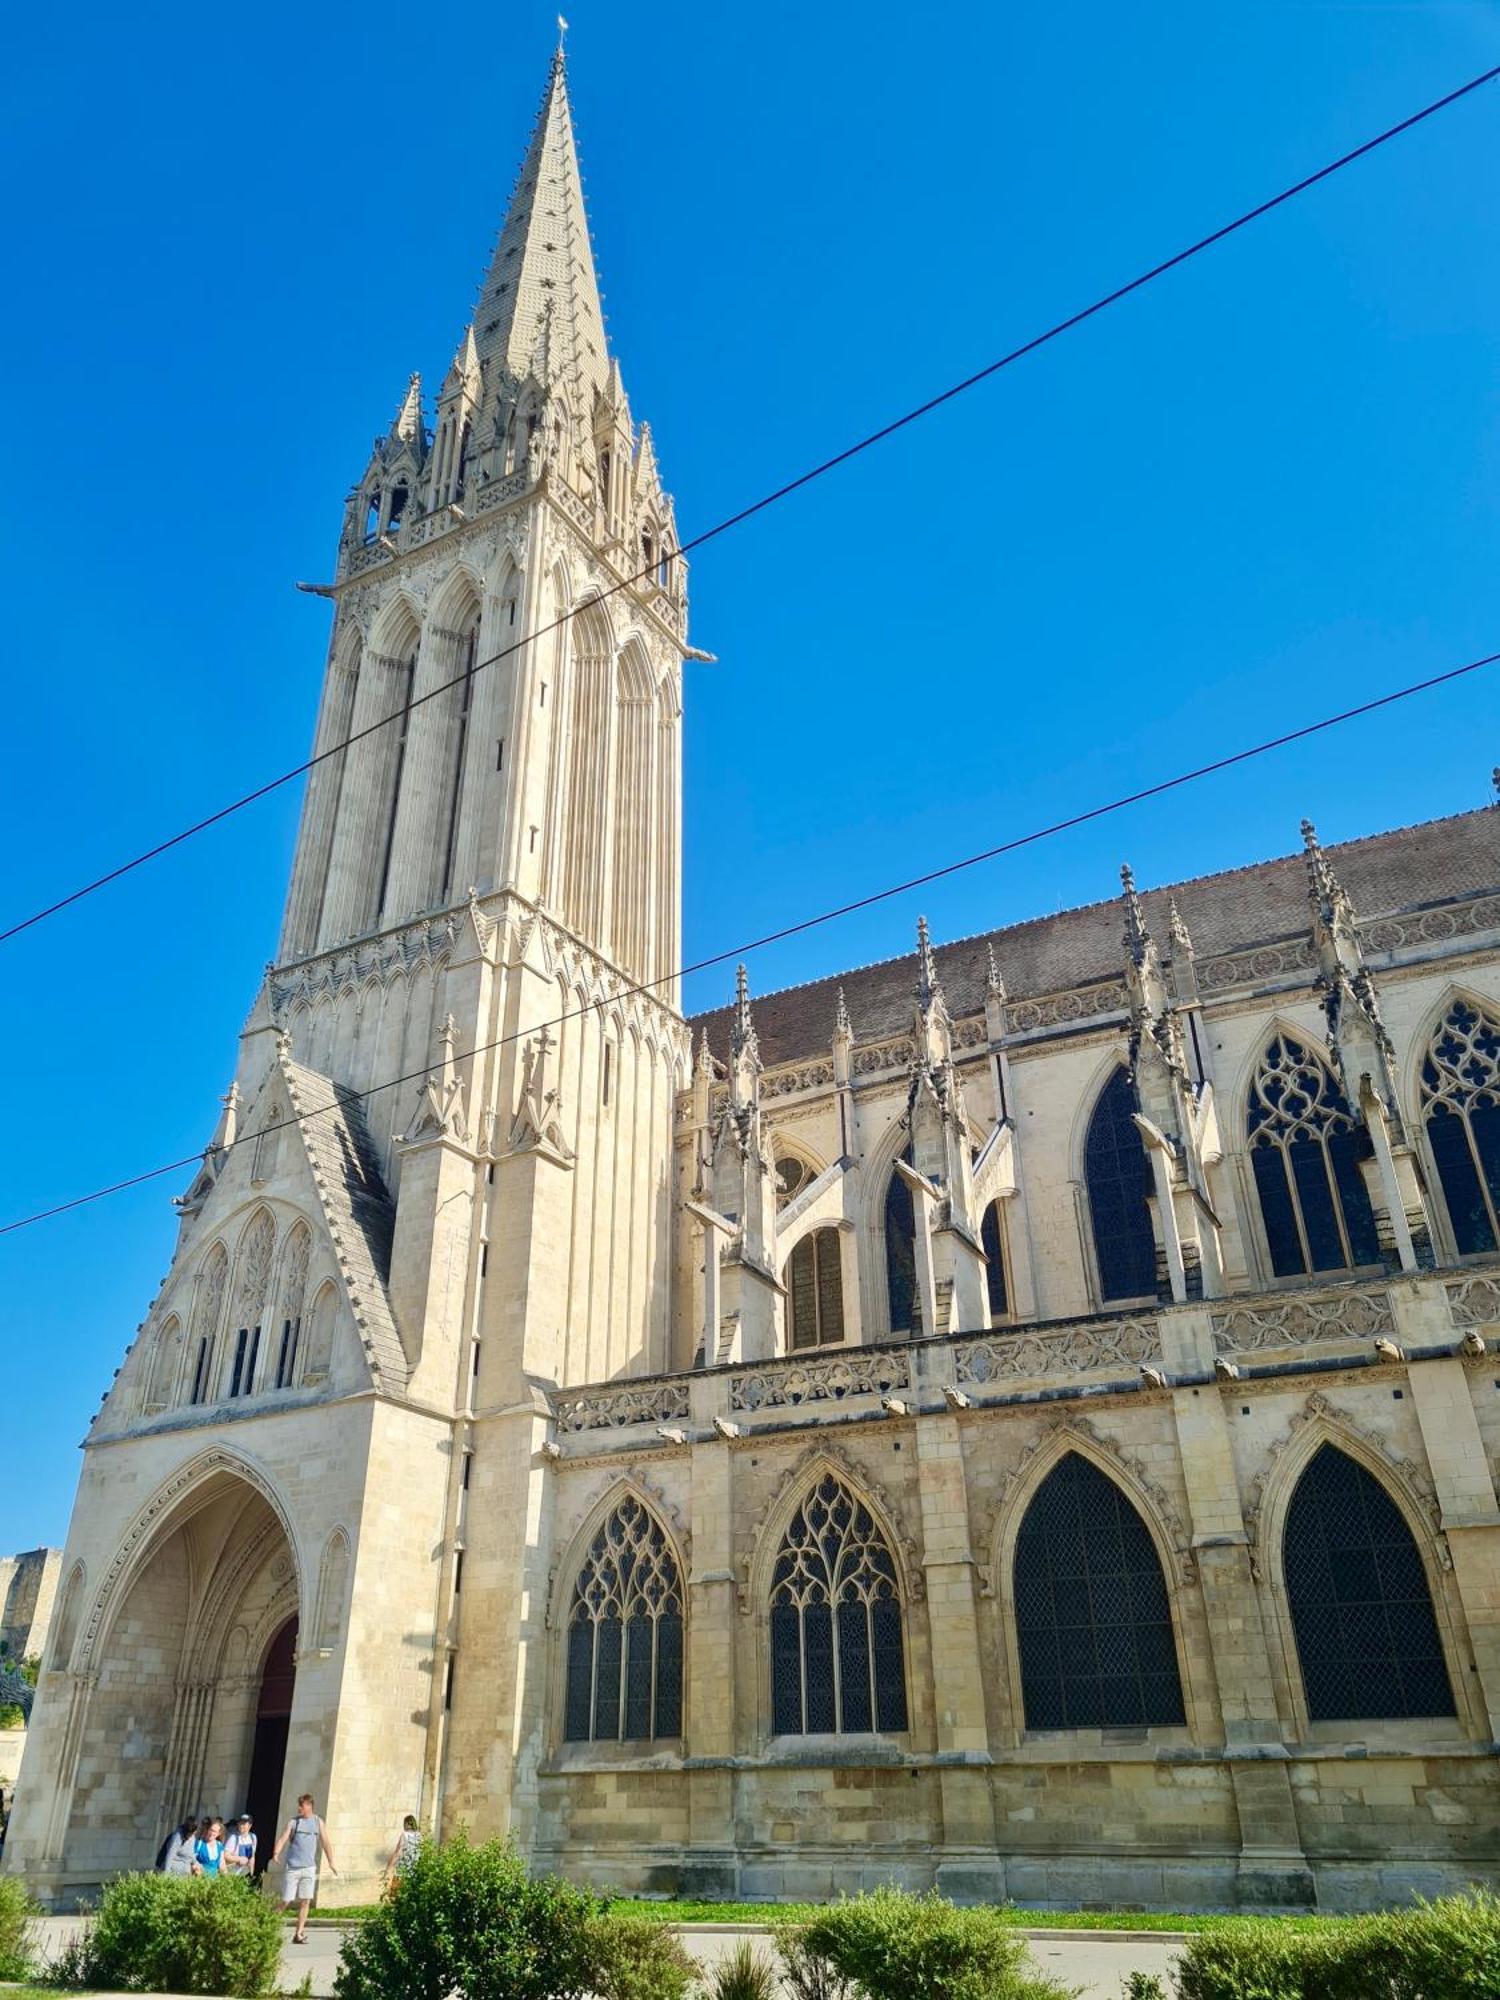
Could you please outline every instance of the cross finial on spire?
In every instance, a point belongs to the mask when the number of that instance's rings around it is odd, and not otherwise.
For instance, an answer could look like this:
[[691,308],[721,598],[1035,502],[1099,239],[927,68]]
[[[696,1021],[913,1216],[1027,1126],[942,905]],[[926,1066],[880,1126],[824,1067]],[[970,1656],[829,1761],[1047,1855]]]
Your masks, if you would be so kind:
[[565,57],[565,38],[569,28],[569,23],[560,12],[557,17],[558,38],[556,56],[559,61]]

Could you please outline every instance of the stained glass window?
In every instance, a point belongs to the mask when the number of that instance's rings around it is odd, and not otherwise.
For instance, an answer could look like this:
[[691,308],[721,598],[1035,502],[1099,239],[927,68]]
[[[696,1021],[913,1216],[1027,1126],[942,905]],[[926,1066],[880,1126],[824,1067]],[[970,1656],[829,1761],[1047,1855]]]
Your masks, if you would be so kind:
[[1085,1172],[1102,1300],[1155,1297],[1157,1289],[1156,1247],[1148,1197],[1153,1183],[1142,1137],[1133,1121],[1137,1107],[1134,1086],[1127,1070],[1121,1065],[1101,1091],[1089,1123],[1085,1147]]
[[1310,1719],[1323,1720],[1452,1716],[1455,1704],[1421,1555],[1400,1510],[1378,1480],[1346,1453],[1325,1442],[1304,1471],[1288,1509],[1283,1546],[1286,1587]]
[[[893,1166],[887,1188],[885,1203],[885,1243],[891,1333],[921,1332],[920,1304],[916,1281],[915,1250],[915,1219],[912,1192]],[[900,1156],[910,1165],[910,1146]]]
[[1380,1255],[1373,1214],[1358,1163],[1368,1142],[1329,1066],[1293,1036],[1282,1031],[1270,1040],[1252,1079],[1247,1117],[1247,1135],[1273,1270],[1278,1277],[1377,1264]]
[[1464,1255],[1493,1251],[1500,1245],[1500,1022],[1464,1000],[1454,1001],[1432,1038],[1422,1064],[1421,1091],[1427,1131],[1458,1252]]
[[663,1529],[644,1504],[629,1495],[616,1507],[594,1537],[574,1588],[568,1633],[564,1733],[567,1741],[648,1739],[681,1735],[683,1635],[683,1599],[678,1567]]
[[802,1503],[783,1537],[771,1585],[772,1725],[778,1735],[902,1731],[907,1727],[903,1631],[897,1573],[887,1544],[867,1507],[834,1475],[826,1474]]
[[997,1198],[989,1204],[982,1219],[981,1238],[986,1260],[986,1275],[991,1322],[1005,1319],[1009,1313],[1002,1202]]
[[788,1262],[786,1277],[791,1348],[796,1349],[842,1341],[844,1333],[840,1233],[832,1227],[812,1232],[798,1243]]
[[1119,1486],[1087,1458],[1071,1451],[1047,1474],[1028,1507],[1015,1544],[1013,1593],[1026,1728],[1033,1729],[1182,1725],[1184,1709],[1168,1595],[1157,1550],[1144,1521]]

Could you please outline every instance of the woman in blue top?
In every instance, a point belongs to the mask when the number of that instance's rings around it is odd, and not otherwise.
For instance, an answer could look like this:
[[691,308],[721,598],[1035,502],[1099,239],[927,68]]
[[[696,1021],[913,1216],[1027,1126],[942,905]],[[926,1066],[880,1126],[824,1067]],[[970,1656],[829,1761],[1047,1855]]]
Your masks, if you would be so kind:
[[199,1835],[194,1848],[193,1875],[219,1877],[223,1854],[222,1821],[216,1818],[207,1818],[200,1822]]

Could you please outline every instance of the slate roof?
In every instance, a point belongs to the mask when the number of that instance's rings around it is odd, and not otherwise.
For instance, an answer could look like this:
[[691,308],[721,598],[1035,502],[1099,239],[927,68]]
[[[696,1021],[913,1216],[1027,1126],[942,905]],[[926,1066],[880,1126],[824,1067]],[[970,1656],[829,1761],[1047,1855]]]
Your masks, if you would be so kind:
[[283,1050],[281,1064],[291,1103],[313,1173],[358,1328],[379,1387],[404,1388],[409,1370],[391,1307],[388,1289],[396,1208],[383,1180],[375,1150],[358,1100],[337,1088],[331,1079],[291,1059]]
[[[1500,886],[1500,810],[1490,807],[1329,846],[1325,849],[1360,918],[1367,919],[1457,899]],[[1123,916],[1119,897],[936,946],[938,966],[950,1010],[957,1017],[982,1011],[990,944],[1011,999],[1028,998],[1120,976]],[[1169,901],[1175,898],[1200,960],[1308,932],[1309,915],[1304,857],[1300,852],[1142,892],[1149,928],[1166,951]],[[762,1061],[770,1067],[825,1051],[832,1037],[838,987],[843,985],[856,1042],[874,1042],[901,1034],[910,1025],[915,969],[914,946],[901,956],[751,998]],[[706,1028],[711,1051],[722,1060],[728,1052],[732,1005],[689,1017],[695,1043]]]

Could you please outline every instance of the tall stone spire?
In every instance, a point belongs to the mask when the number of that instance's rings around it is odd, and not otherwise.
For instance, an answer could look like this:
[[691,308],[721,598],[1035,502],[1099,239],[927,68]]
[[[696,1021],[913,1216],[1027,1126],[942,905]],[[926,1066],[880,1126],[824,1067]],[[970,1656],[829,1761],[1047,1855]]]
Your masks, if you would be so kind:
[[475,309],[475,331],[481,358],[497,361],[518,380],[530,371],[550,304],[547,344],[550,362],[571,391],[587,391],[587,401],[608,383],[608,363],[603,315],[588,229],[562,50],[559,46],[512,200]]

